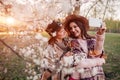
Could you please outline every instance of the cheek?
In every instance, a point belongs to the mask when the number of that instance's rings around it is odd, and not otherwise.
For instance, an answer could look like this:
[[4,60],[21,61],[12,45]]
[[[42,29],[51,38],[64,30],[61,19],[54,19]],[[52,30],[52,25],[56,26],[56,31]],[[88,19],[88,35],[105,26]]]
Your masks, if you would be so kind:
[[60,36],[64,36],[65,33],[64,32],[60,32],[56,35]]
[[77,28],[76,31],[80,33],[81,33],[81,29],[79,28]]

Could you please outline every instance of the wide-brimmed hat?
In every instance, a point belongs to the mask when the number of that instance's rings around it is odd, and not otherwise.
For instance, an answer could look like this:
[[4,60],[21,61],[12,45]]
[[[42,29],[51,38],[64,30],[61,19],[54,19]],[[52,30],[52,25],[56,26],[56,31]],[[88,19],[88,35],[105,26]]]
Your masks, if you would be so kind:
[[89,28],[89,24],[87,18],[84,17],[79,15],[71,14],[73,15],[68,15],[65,19],[64,24],[65,30],[67,28],[68,29],[70,22],[79,21],[83,24],[83,28],[84,26],[87,31]]

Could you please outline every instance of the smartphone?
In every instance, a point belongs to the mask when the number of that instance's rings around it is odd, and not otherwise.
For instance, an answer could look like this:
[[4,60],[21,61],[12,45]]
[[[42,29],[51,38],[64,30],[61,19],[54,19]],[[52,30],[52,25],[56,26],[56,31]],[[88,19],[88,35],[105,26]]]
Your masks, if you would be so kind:
[[92,27],[101,27],[102,25],[102,19],[94,18],[89,18],[89,26]]

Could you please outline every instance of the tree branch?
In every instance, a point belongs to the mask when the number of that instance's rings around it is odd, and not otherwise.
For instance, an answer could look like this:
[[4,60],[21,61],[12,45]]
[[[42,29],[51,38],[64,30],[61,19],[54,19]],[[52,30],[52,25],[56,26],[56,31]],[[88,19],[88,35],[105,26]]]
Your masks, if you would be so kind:
[[104,19],[106,12],[109,0],[107,0],[105,8],[103,15],[102,21],[103,19],[104,21]]
[[0,38],[0,42],[6,46],[8,48],[20,58],[22,58],[22,59],[24,58],[20,56],[19,53],[14,50],[6,43],[1,39]]
[[13,49],[6,43],[1,39],[0,40],[1,44],[2,43],[14,53],[20,58],[22,58],[20,59],[26,61],[24,62],[29,62],[33,64],[35,64],[32,60],[28,60],[27,58],[27,60],[25,59],[21,56],[20,56],[18,52],[17,52]]
[[87,17],[90,11],[99,1],[99,0],[95,2],[90,8],[86,14],[86,18]]

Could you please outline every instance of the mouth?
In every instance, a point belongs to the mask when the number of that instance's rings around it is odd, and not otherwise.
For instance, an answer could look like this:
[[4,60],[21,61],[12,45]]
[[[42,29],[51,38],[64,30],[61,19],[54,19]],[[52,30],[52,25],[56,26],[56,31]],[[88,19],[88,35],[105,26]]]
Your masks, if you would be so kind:
[[77,32],[72,32],[72,35],[75,37],[77,37]]
[[75,32],[72,32],[73,35],[75,35],[79,32],[73,31]]

